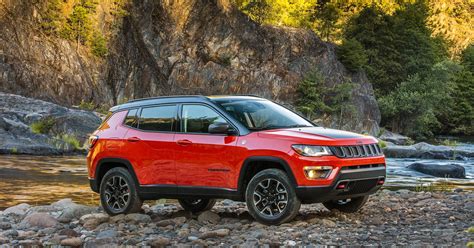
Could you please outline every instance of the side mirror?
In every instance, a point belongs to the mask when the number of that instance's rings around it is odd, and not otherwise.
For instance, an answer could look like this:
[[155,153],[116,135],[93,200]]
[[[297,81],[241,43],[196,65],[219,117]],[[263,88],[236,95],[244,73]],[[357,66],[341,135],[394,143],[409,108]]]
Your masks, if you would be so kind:
[[214,134],[227,134],[232,135],[237,134],[236,130],[226,123],[219,122],[217,123],[216,123],[209,125],[208,130],[209,133]]

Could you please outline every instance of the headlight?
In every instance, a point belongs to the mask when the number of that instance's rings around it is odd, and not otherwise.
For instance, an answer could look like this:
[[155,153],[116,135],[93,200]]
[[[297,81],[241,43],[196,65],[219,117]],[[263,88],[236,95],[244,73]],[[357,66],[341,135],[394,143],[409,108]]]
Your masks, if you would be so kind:
[[321,156],[332,155],[332,153],[328,147],[324,146],[301,145],[292,145],[292,148],[299,154],[305,156],[312,156],[310,157]]

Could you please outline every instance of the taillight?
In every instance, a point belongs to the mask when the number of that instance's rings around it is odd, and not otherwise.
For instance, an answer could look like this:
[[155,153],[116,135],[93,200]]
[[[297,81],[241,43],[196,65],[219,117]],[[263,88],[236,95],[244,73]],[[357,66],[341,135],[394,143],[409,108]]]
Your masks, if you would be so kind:
[[99,138],[99,137],[95,135],[91,135],[88,140],[89,148],[92,148],[97,142]]

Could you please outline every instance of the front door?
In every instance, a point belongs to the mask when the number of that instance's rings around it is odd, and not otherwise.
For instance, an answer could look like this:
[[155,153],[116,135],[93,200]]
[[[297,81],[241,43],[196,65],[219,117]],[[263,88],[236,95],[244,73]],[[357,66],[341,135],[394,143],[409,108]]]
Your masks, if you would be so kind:
[[176,133],[174,140],[178,146],[176,153],[176,163],[178,188],[178,192],[185,192],[186,186],[203,187],[230,188],[231,175],[235,172],[235,166],[237,163],[235,153],[237,136],[231,136],[223,134],[209,134],[208,129],[210,124],[221,122],[228,122],[220,114],[210,107],[206,105],[196,104],[183,104],[181,110],[181,132]]

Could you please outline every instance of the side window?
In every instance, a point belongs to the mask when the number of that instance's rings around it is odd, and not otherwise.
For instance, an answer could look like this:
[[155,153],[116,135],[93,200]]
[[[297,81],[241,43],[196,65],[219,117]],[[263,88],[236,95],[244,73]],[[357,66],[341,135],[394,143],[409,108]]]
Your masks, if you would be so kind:
[[140,115],[138,128],[142,130],[153,131],[173,131],[173,127],[176,120],[177,108],[176,104],[175,105],[160,106],[144,108],[143,107]]
[[220,116],[217,112],[210,108],[202,105],[183,105],[182,110],[182,131],[188,133],[208,133],[208,128],[210,124],[217,123],[227,123],[227,121]]
[[137,118],[137,109],[133,109],[129,110],[124,122],[124,125],[131,127],[132,127],[136,128],[138,123]]

